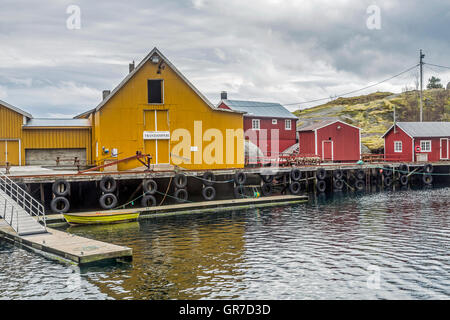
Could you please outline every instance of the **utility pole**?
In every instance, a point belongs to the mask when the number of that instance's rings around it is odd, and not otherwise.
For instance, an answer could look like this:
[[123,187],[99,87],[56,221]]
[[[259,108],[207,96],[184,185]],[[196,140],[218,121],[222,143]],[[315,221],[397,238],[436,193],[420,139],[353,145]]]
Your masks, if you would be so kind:
[[423,120],[423,104],[422,100],[423,100],[422,96],[423,84],[423,59],[425,56],[426,55],[422,54],[422,49],[420,49],[420,64],[419,62],[420,68],[420,122],[424,121]]

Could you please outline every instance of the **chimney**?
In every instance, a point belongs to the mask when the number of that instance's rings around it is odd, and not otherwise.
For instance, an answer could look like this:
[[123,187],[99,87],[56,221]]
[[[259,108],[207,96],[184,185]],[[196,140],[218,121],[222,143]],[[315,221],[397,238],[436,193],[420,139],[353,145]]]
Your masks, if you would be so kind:
[[135,66],[135,63],[133,59],[133,62],[129,64],[129,73],[130,73],[134,70]]
[[227,92],[226,91],[222,91],[221,94],[221,100],[227,100]]
[[103,98],[103,100],[112,92],[109,90],[103,90],[102,94]]

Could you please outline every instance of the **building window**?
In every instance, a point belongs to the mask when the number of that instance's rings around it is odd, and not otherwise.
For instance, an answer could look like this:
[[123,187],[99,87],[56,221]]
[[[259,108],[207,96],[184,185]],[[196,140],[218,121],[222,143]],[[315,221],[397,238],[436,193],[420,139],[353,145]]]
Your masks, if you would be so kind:
[[421,148],[421,152],[431,152],[431,140],[422,140],[420,143]]
[[394,152],[402,152],[402,141],[394,141]]
[[291,120],[285,120],[285,130],[291,130]]
[[162,104],[163,102],[163,80],[148,80],[148,103],[151,104]]
[[272,119],[272,124],[275,125],[277,124],[277,119]]
[[260,128],[260,120],[258,119],[252,119],[252,129],[257,130],[261,129]]

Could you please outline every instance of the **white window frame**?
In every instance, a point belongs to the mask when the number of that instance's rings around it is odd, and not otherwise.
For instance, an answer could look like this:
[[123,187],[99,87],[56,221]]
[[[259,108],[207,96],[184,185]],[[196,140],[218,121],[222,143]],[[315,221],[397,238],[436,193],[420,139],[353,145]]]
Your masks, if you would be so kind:
[[[394,152],[397,153],[402,153],[402,141],[394,141]],[[400,147],[398,150],[397,146],[401,146]]]
[[277,119],[272,119],[272,125],[276,125],[277,123]]
[[[260,130],[260,119],[252,119],[252,129],[255,130]],[[254,125],[257,124],[257,126]]]
[[[420,140],[420,144],[421,152],[432,152],[432,141],[430,140]],[[429,149],[424,149],[423,147],[423,143],[427,143],[428,141],[429,145]]]
[[291,130],[292,128],[292,120],[290,119],[285,119],[285,130]]

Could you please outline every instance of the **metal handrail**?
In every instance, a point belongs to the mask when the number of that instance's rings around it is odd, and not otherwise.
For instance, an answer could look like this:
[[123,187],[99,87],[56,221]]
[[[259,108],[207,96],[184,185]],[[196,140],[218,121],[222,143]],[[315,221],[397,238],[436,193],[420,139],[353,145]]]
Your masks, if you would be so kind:
[[[37,216],[38,222],[42,221],[46,230],[46,219],[44,206],[23,189],[19,185],[13,181],[7,176],[0,172],[0,189],[27,212],[30,216]],[[5,197],[5,204],[9,201]]]

